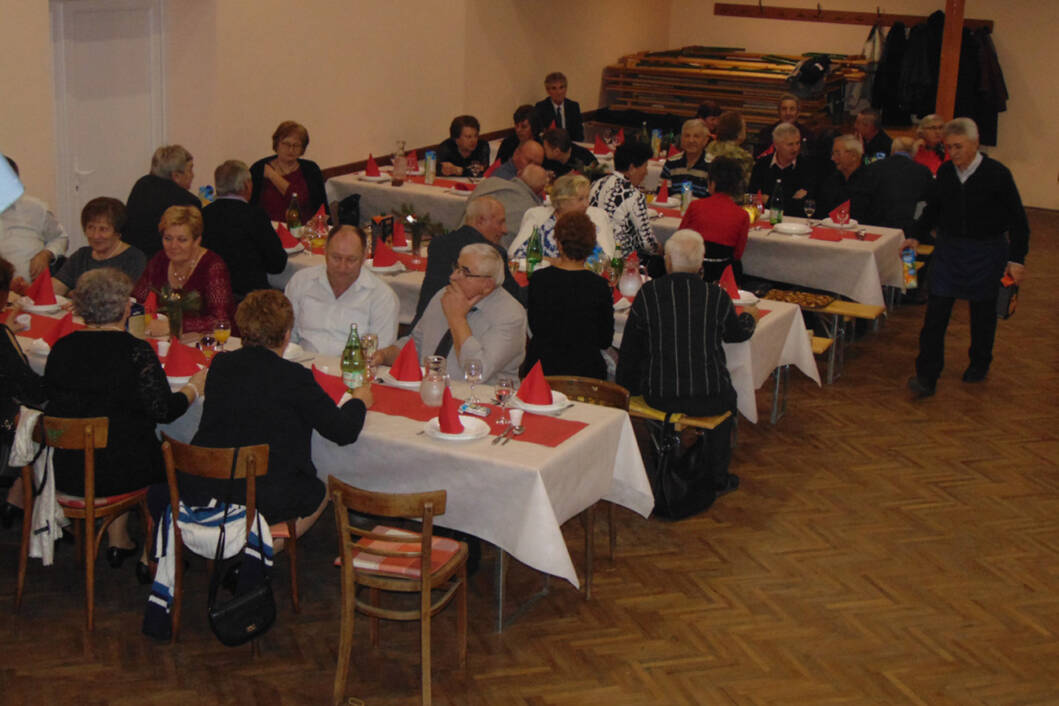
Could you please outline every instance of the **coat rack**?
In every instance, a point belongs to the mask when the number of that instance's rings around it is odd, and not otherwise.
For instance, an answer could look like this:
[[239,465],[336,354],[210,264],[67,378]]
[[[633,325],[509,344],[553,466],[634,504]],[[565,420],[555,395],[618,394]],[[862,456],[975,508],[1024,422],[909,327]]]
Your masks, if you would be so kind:
[[[818,2],[815,8],[801,8],[766,6],[759,0],[758,4],[714,3],[714,15],[723,16],[846,24],[872,26],[876,25],[891,26],[896,22],[901,22],[910,27],[927,20],[927,16],[883,13],[877,6],[876,12],[824,10]],[[971,29],[986,27],[993,30],[993,20],[964,19],[964,27]]]

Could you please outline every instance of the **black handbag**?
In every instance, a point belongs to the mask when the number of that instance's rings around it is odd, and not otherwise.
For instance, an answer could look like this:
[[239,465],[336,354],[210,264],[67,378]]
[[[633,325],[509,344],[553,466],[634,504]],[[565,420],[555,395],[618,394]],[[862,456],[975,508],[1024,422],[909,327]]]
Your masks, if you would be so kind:
[[[228,646],[239,646],[265,633],[276,620],[276,607],[269,576],[265,572],[257,583],[224,602],[218,602],[217,594],[226,573],[241,565],[246,549],[227,560],[222,559],[227,518],[232,495],[237,456],[236,451],[233,456],[231,477],[229,483],[228,497],[225,502],[225,512],[219,532],[213,575],[211,579],[208,597],[208,618],[212,630],[221,643]],[[258,535],[261,538],[261,525],[260,512],[255,512]]]
[[648,467],[649,479],[655,499],[654,515],[664,518],[675,520],[691,516],[710,508],[717,496],[704,437],[701,433],[689,448],[682,447],[681,436],[667,414],[664,422],[650,422],[652,449],[655,457]]

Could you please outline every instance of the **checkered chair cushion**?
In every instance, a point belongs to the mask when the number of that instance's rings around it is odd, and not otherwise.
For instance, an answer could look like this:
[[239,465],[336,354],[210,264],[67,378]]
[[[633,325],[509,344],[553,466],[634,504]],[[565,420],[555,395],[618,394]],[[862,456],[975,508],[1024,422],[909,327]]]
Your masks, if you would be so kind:
[[[146,493],[146,489],[142,489],[119,495],[102,497],[97,496],[95,499],[95,507],[103,507],[123,501],[137,496]],[[86,505],[84,497],[80,496],[74,496],[56,492],[56,499],[59,504],[65,507],[69,507],[75,509],[85,509]]]
[[[355,568],[374,573],[386,574],[410,578],[421,578],[420,557],[386,557],[354,549],[353,557]],[[355,543],[355,547],[379,549],[401,552],[419,552],[421,545],[418,534],[401,529],[379,525],[370,530],[374,534],[393,536],[395,541],[388,541],[363,538]],[[458,552],[461,545],[459,541],[446,537],[432,536],[431,572],[435,571],[448,562]],[[335,566],[341,566],[341,557],[335,559]]]

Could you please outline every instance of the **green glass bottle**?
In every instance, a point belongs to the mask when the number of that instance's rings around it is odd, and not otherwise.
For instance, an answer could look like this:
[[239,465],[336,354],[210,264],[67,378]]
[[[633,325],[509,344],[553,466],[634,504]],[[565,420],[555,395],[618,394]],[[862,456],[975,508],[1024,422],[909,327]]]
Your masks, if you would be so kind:
[[538,227],[534,227],[526,248],[527,275],[531,275],[536,267],[543,259],[543,245],[541,235]]
[[357,324],[353,322],[341,359],[341,368],[343,381],[348,390],[352,391],[365,384],[366,374],[366,362],[358,333]]
[[781,179],[777,179],[775,183],[774,189],[769,202],[770,216],[770,224],[773,226],[783,221],[783,189]]

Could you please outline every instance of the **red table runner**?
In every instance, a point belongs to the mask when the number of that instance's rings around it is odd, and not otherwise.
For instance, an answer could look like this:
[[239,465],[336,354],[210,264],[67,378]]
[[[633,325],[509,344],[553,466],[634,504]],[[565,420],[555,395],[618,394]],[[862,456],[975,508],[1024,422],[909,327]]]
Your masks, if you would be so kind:
[[[374,401],[371,411],[408,418],[425,422],[437,416],[437,408],[428,407],[422,403],[418,391],[377,384],[372,384],[372,390]],[[585,423],[543,415],[538,415],[527,412],[523,417],[524,433],[512,440],[534,443],[554,448],[588,425]],[[492,405],[485,405],[491,411],[486,420],[490,425],[490,435],[498,435],[507,427],[501,420],[502,413],[499,407]],[[461,404],[463,400],[456,399],[457,404]]]
[[[45,339],[50,345],[55,342],[47,340],[55,335],[60,324],[61,318],[55,318],[43,315],[26,312],[21,312],[28,314],[31,318],[31,322],[28,329],[20,331],[14,331],[16,335],[28,338],[41,339]],[[13,312],[8,311],[5,322],[8,326],[13,328],[12,324],[14,323],[10,315]],[[85,328],[84,324],[73,323],[73,330],[79,330]]]
[[[474,190],[476,184],[436,177],[430,186],[445,188],[455,188],[459,190],[470,191]],[[425,184],[425,178],[419,175],[407,176],[406,180],[414,183]]]

